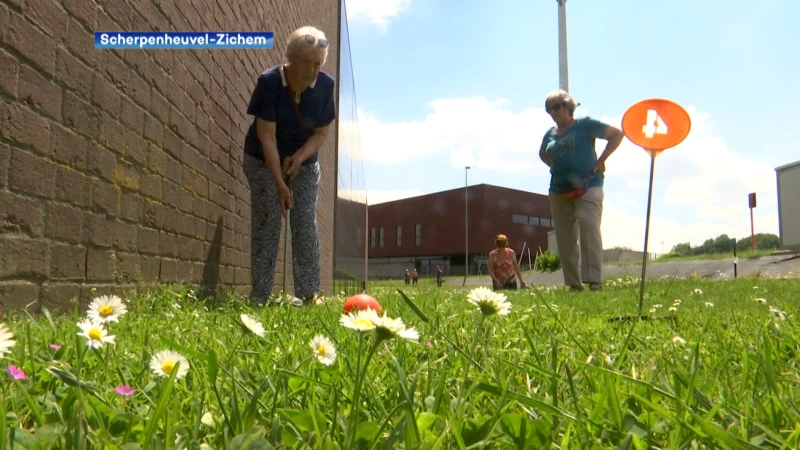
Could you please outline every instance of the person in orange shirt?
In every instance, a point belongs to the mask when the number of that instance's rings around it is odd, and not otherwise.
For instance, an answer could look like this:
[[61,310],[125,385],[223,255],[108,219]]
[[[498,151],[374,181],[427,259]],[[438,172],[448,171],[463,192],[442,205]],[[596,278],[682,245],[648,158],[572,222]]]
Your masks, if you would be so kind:
[[503,234],[499,234],[496,238],[496,248],[489,253],[488,264],[489,273],[492,278],[494,290],[501,290],[506,289],[517,290],[517,280],[519,280],[521,289],[526,287],[522,277],[521,270],[518,264],[515,251],[508,247],[508,238]]

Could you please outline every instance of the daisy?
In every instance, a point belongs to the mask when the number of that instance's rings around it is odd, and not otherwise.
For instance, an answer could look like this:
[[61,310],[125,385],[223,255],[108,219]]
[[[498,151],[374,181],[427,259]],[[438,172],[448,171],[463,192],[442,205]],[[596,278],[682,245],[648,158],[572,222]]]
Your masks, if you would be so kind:
[[710,302],[705,302],[705,306],[710,308],[713,307],[714,307],[714,303]]
[[771,306],[769,308],[769,312],[771,313],[773,317],[780,319],[781,321],[785,321],[786,320],[786,316],[785,312]]
[[308,343],[314,352],[314,356],[318,362],[328,366],[334,363],[337,355],[335,347],[327,337],[321,335],[317,335]]
[[678,336],[674,336],[676,337],[673,337],[672,342],[677,344],[681,344],[681,345],[686,343],[685,339],[682,338]]
[[14,339],[14,334],[9,331],[4,324],[0,323],[0,357],[2,357],[6,354],[10,353],[10,349],[17,343]]
[[18,380],[24,380],[28,379],[28,378],[24,371],[21,369],[13,365],[8,365],[7,370],[13,379]]
[[182,355],[176,352],[169,350],[165,350],[156,354],[151,358],[150,367],[154,374],[159,376],[168,377],[171,375],[176,365],[179,365],[178,373],[176,375],[176,380],[184,377],[190,368],[188,360]]
[[265,333],[264,326],[255,318],[247,314],[241,314],[241,320],[243,324],[248,330],[254,334],[259,337],[263,337]]
[[753,301],[755,301],[761,304],[766,304],[767,302],[767,300],[763,298],[757,298]]
[[376,328],[377,335],[380,340],[391,339],[395,337],[399,337],[416,342],[419,338],[419,333],[413,328],[407,328],[402,319],[400,318],[389,318],[384,311],[384,315],[380,318],[376,313],[373,322]]
[[86,346],[96,349],[102,347],[104,343],[115,344],[115,336],[109,336],[107,331],[101,322],[85,319],[76,325],[83,331],[76,334],[80,336],[84,336],[87,340]]
[[359,310],[356,312],[347,314],[343,314],[340,318],[340,324],[345,327],[356,330],[360,332],[369,331],[375,329],[375,325],[374,320],[378,319],[377,313],[371,309],[367,309],[365,310]]
[[101,295],[103,296],[96,297],[89,306],[87,313],[87,316],[91,319],[97,322],[118,322],[120,317],[126,313],[127,309],[121,298],[115,295]]
[[507,315],[510,313],[511,303],[507,301],[507,298],[504,294],[495,292],[487,287],[482,287],[471,290],[467,297],[467,301],[477,306],[485,316],[496,315]]
[[135,388],[124,384],[115,388],[115,391],[118,395],[126,397],[131,396],[135,393]]

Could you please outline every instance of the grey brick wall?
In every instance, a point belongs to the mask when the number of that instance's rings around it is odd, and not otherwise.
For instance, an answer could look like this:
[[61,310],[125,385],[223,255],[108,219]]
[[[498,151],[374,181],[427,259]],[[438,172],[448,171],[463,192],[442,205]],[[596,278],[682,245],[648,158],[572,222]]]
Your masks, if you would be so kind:
[[[250,120],[245,108],[259,72],[281,61],[287,35],[294,29],[307,24],[322,28],[332,43],[325,71],[336,74],[338,1],[330,0],[233,0],[227,1],[143,0],[0,0],[0,311],[31,305],[60,310],[77,297],[84,303],[99,293],[126,293],[131,288],[172,281],[188,281],[249,291],[249,243],[250,227],[249,190],[241,166],[243,138]],[[244,31],[275,31],[275,50],[95,50],[92,32],[103,31],[227,30]],[[323,179],[319,207],[324,291],[332,291],[335,165],[333,137],[321,152]],[[276,291],[281,288],[283,260],[279,261]]]

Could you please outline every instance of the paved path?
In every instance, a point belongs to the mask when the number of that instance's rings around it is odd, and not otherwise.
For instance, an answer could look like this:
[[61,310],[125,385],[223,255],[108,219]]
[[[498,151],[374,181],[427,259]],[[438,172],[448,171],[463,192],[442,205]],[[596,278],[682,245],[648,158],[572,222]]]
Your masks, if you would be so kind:
[[[651,279],[663,276],[688,276],[693,272],[699,277],[703,277],[715,279],[732,279],[734,275],[734,269],[733,258],[721,260],[687,261],[648,263],[646,276]],[[747,276],[800,278],[800,258],[789,260],[792,255],[782,255],[778,256],[767,256],[755,259],[739,259],[737,273],[738,277]],[[563,285],[563,278],[561,269],[550,273],[532,272],[523,272],[523,278],[527,284],[534,284],[538,286],[556,286]],[[618,266],[608,265],[603,267],[603,277],[641,276],[641,264],[634,265]],[[491,277],[472,277],[467,280],[466,285],[491,285]],[[443,284],[460,286],[464,278],[460,277],[448,277]]]

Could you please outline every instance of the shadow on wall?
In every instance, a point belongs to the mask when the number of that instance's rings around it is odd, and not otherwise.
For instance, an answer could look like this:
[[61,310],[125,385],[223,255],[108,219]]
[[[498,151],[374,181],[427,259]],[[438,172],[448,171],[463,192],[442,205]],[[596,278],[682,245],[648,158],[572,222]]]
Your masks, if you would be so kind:
[[201,284],[199,291],[199,299],[205,300],[208,299],[214,299],[219,293],[219,284],[221,255],[223,232],[223,219],[221,215],[217,222],[213,239],[210,246],[205,262]]

